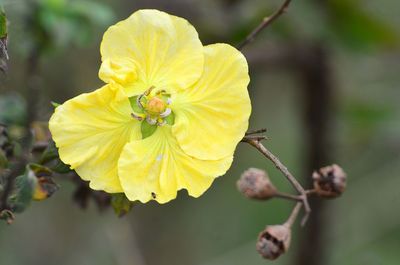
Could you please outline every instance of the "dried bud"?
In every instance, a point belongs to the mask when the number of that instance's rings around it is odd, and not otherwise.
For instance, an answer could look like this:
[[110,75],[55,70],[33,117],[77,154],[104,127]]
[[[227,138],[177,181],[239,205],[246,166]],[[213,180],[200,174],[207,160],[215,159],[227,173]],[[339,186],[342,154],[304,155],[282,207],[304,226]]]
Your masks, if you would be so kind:
[[334,165],[321,168],[317,171],[314,172],[312,176],[314,185],[315,192],[319,196],[327,198],[334,198],[340,196],[344,191],[346,187],[346,181],[347,177],[345,173],[342,168],[335,164]]
[[274,260],[287,251],[290,245],[291,237],[291,231],[290,227],[283,225],[272,225],[266,227],[265,230],[260,233],[258,239],[256,246],[257,250],[264,259]]
[[46,167],[33,163],[28,165],[27,169],[29,169],[27,173],[33,184],[32,199],[40,201],[48,198],[52,196],[60,187],[54,182],[53,172]]
[[275,196],[277,191],[273,184],[271,182],[266,172],[262,170],[255,168],[250,168],[245,171],[237,182],[237,187],[239,191],[249,198],[255,199],[264,200],[271,198]]
[[51,176],[38,176],[35,185],[32,197],[35,200],[43,200],[48,198],[52,196],[59,188],[60,187],[56,184]]
[[113,208],[115,213],[120,217],[124,216],[125,215],[131,211],[133,204],[133,202],[129,201],[129,200],[124,193],[115,193],[114,195],[113,193],[111,200],[111,204]]
[[15,217],[12,211],[11,211],[7,209],[0,211],[0,220],[4,220],[8,223],[6,224],[12,224],[13,220],[14,222]]

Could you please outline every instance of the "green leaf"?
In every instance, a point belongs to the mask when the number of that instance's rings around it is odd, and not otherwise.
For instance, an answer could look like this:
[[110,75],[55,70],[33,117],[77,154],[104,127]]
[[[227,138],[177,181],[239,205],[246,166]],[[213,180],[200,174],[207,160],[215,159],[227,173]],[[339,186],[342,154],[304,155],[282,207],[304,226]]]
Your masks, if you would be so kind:
[[41,200],[50,197],[58,188],[58,187],[53,180],[52,176],[52,172],[49,168],[36,164],[32,163],[27,165],[24,174],[17,177],[15,180],[14,190],[8,199],[8,203],[10,206],[13,212],[23,212],[30,204],[33,199],[37,200]]
[[137,101],[138,96],[134,96],[129,98],[130,104],[132,108],[132,109],[135,113],[139,113],[140,114],[144,113],[142,109],[138,106]]
[[47,147],[42,154],[39,160],[40,165],[41,164],[45,164],[53,160],[58,158],[59,157],[57,148],[56,147],[54,142],[52,140],[48,145]]
[[51,170],[46,167],[43,166],[35,163],[29,163],[27,167],[28,170],[32,171],[35,176],[40,176],[44,174],[46,175],[50,175],[52,174]]
[[42,154],[39,160],[40,165],[41,164],[45,164],[53,171],[57,173],[64,174],[72,171],[69,165],[68,165],[64,163],[60,160],[58,150],[53,141],[51,141],[48,145],[44,152]]
[[133,204],[133,202],[129,201],[125,194],[123,193],[115,193],[117,194],[112,194],[111,203],[115,213],[120,217],[124,216],[125,215],[131,211]]
[[10,205],[13,212],[23,212],[29,205],[32,200],[33,192],[34,192],[35,178],[34,174],[27,166],[25,173],[19,176],[15,179],[15,188],[13,194],[9,197],[8,204]]
[[58,108],[56,107],[60,106],[62,105],[53,101],[51,101],[51,105],[55,108]]
[[141,123],[141,127],[142,139],[144,139],[150,136],[156,131],[157,127],[157,125],[150,125],[148,122],[144,121]]
[[172,126],[173,124],[174,126],[175,119],[175,115],[172,111],[171,114],[166,117],[165,120],[167,123],[168,124]]
[[58,158],[56,160],[55,158],[53,165],[49,168],[52,170],[57,173],[61,174],[65,174],[72,171],[69,165],[68,165],[64,163]]

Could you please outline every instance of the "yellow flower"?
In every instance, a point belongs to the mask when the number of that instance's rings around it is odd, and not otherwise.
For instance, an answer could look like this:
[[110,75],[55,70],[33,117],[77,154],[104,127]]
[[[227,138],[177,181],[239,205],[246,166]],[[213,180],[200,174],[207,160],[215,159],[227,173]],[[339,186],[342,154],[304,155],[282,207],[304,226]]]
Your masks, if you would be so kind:
[[198,197],[208,189],[215,178],[226,173],[231,165],[235,149],[247,129],[251,106],[247,90],[249,79],[246,59],[238,50],[226,44],[202,45],[194,28],[184,19],[155,10],[139,10],[127,19],[112,26],[106,31],[101,46],[102,64],[98,76],[107,84],[94,92],[82,94],[57,107],[50,121],[49,126],[63,162],[70,165],[82,179],[89,181],[91,188],[112,193],[124,192],[131,201],[147,202],[153,199],[163,204],[175,198],[179,189],[186,189],[191,196]]

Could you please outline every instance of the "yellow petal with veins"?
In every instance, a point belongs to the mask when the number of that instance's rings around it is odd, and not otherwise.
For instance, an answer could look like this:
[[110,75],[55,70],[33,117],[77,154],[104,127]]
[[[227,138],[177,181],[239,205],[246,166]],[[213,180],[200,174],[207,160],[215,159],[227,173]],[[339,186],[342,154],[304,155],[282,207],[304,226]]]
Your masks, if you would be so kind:
[[247,89],[249,79],[247,62],[243,55],[237,50],[231,46],[226,44],[215,44],[204,47],[205,58],[204,71],[202,76],[194,85],[178,94],[173,95],[171,108],[175,114],[175,123],[172,130],[181,147],[187,154],[200,159],[208,159],[213,160],[232,155],[238,143],[243,137],[248,127],[248,122],[251,111],[251,104]]
[[98,190],[104,190],[108,192],[122,192],[122,190],[119,179],[117,175],[117,164],[121,151],[125,144],[131,140],[136,140],[141,138],[140,127],[140,123],[130,116],[131,110],[129,101],[122,89],[111,85],[107,85],[91,93],[82,94],[72,99],[57,107],[49,122],[49,126],[53,139],[58,147],[60,159],[65,163],[71,166],[81,178],[90,182],[90,188]]
[[[124,87],[129,96],[140,94],[153,85],[158,89],[168,89],[169,91],[187,88],[195,82],[200,76],[203,69],[204,56],[203,55],[203,47],[193,26],[186,20],[157,10],[139,10],[126,19],[109,28],[104,35],[101,47],[102,62],[107,64],[107,61],[116,61],[125,58],[135,61],[137,72],[137,82],[130,84],[125,84]],[[127,71],[125,68],[120,71]]]
[[210,186],[215,178],[226,173],[232,162],[232,155],[218,160],[200,160],[187,155],[179,146],[175,138],[172,134],[170,126],[166,125],[158,128],[153,135],[143,140],[133,141],[125,146],[121,154],[118,166],[118,171],[122,187],[127,197],[132,201],[138,200],[144,203],[154,199],[160,203],[165,203],[175,198],[179,189],[187,189],[190,196],[197,197],[204,193]]
[[114,58],[113,60],[109,59],[104,60],[102,64],[99,72],[99,76],[104,82],[109,83],[116,83],[122,85],[127,85],[131,84],[137,80],[137,67],[135,61],[131,60],[128,58]]

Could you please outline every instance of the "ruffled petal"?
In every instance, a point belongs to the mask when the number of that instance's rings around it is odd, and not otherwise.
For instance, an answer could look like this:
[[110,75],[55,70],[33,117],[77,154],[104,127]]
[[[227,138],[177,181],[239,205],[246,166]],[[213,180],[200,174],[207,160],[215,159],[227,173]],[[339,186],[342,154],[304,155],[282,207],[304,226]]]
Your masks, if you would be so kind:
[[57,107],[49,122],[49,127],[54,141],[59,150],[60,159],[65,163],[71,166],[81,178],[90,182],[90,188],[97,190],[104,190],[108,192],[122,192],[122,190],[117,173],[117,163],[122,149],[127,142],[141,138],[140,127],[140,123],[130,116],[131,110],[129,101],[122,89],[109,85],[107,85],[91,93],[82,94],[72,99]]
[[251,111],[251,104],[247,89],[249,81],[247,61],[241,53],[230,45],[224,44],[215,44],[204,47],[205,59],[205,66],[202,77],[191,87],[173,96],[171,109],[172,108],[175,114],[175,123],[172,130],[180,145],[186,154],[201,159],[209,159],[211,160],[220,159],[233,153],[238,143],[243,137],[248,127],[248,122]]
[[158,128],[153,135],[143,140],[133,141],[126,145],[123,150],[119,161],[118,170],[121,184],[127,197],[132,201],[138,200],[144,203],[152,199],[156,200],[160,203],[165,203],[175,198],[179,189],[187,189],[190,196],[197,197],[204,193],[210,186],[215,178],[226,173],[232,162],[232,155],[219,160],[201,160],[188,156],[179,146],[175,138],[172,134],[170,126],[166,125]]
[[[167,89],[169,92],[177,89],[185,89],[197,81],[201,74],[203,69],[204,57],[202,44],[195,29],[187,20],[156,10],[139,10],[126,19],[109,28],[104,35],[101,47],[102,62],[108,65],[117,64],[122,74],[117,73],[118,76],[124,76],[127,74],[137,76],[136,82],[122,82],[129,96],[141,93],[150,87],[154,86],[159,89]],[[136,73],[132,74],[128,63],[119,63],[124,60],[122,58],[129,58],[136,65],[135,69]],[[106,71],[111,67],[101,67],[100,76],[104,81],[109,82],[111,78],[101,71]]]

